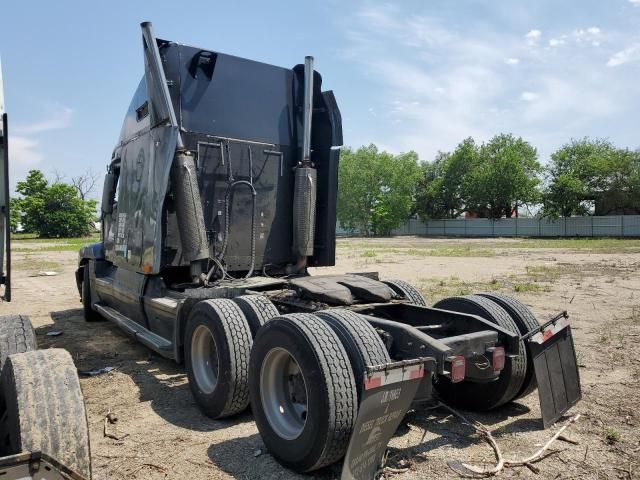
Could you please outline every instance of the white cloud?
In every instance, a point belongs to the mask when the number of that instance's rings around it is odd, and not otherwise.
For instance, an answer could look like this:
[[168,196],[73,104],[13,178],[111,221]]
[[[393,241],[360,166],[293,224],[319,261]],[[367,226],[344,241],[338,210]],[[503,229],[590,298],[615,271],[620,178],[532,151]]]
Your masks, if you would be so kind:
[[599,46],[602,37],[602,33],[601,28],[594,26],[583,29],[579,29],[572,32],[571,36],[577,45],[588,44],[595,46]]
[[53,107],[49,107],[48,110],[50,110],[45,117],[30,123],[16,125],[11,129],[15,132],[21,135],[28,135],[41,133],[47,131],[67,128],[70,126],[73,114],[73,109],[62,105],[56,105]]
[[38,150],[39,142],[35,140],[20,136],[11,135],[10,142],[10,152],[12,168],[12,174],[15,165],[16,166],[27,168],[32,167],[40,163],[44,157]]
[[29,170],[35,168],[44,160],[44,156],[40,150],[38,141],[28,138],[11,134],[9,151],[10,161],[10,169],[11,181],[10,190],[13,193],[17,179],[23,179]]
[[634,5],[635,6],[640,6],[640,0],[628,0],[629,2],[630,3]]
[[565,43],[565,40],[561,38],[553,38],[549,40],[549,46],[553,47],[561,45]]
[[[587,135],[607,135],[610,123],[625,116],[630,106],[624,99],[633,84],[633,78],[617,74],[615,70],[602,68],[604,49],[590,51],[595,41],[610,44],[622,38],[613,34],[605,34],[598,26],[587,26],[582,29],[546,38],[541,27],[519,35],[507,31],[471,30],[447,24],[438,18],[411,16],[393,6],[374,6],[370,5],[364,13],[350,17],[352,21],[342,23],[347,39],[343,56],[355,63],[380,105],[375,107],[387,114],[368,127],[356,127],[344,138],[348,144],[384,143],[388,150],[396,152],[415,150],[425,160],[433,158],[437,151],[449,151],[469,135],[481,142],[500,132],[510,132],[522,136],[538,147],[543,158],[569,138]],[[565,48],[550,49],[551,40]],[[527,68],[504,68],[505,65],[521,65]],[[578,37],[583,42],[578,50]],[[367,106],[361,110],[367,116]]]
[[612,67],[616,67],[640,59],[640,44],[633,44],[628,47],[616,53],[609,58],[607,62],[607,66]]
[[537,45],[537,44],[541,37],[542,33],[540,30],[536,29],[532,29],[525,35],[525,39],[526,39],[528,45],[532,46]]
[[[33,122],[12,125],[11,130],[10,147],[9,151],[11,166],[11,174],[12,180],[23,178],[30,169],[36,168],[46,159],[38,139],[33,137],[48,131],[64,129],[71,125],[73,114],[73,109],[57,103],[55,104],[46,104],[42,107],[43,111]],[[12,182],[12,190],[16,185]]]

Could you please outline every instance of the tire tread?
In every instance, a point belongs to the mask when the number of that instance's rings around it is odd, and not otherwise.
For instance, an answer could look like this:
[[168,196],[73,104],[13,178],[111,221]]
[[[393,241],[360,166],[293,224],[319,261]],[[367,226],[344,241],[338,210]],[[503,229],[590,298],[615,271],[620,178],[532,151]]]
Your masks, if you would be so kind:
[[234,298],[233,300],[241,309],[250,327],[252,335],[255,339],[258,330],[269,320],[279,315],[278,311],[274,304],[264,295],[245,295]]
[[31,322],[28,316],[22,315],[9,315],[0,317],[0,371],[9,355],[35,350],[37,349],[37,342],[34,330]]
[[91,478],[91,461],[88,426],[84,401],[75,365],[69,353],[62,349],[48,349],[16,354],[9,357],[4,367],[0,381],[2,385],[2,404],[8,416],[12,454],[22,451],[43,451],[87,478]]
[[318,312],[314,314],[328,324],[339,337],[349,357],[355,378],[359,399],[361,397],[364,386],[364,376],[366,366],[385,364],[391,361],[387,349],[375,329],[357,313],[342,309],[331,309]]
[[411,302],[412,304],[420,306],[428,306],[428,305],[424,297],[415,286],[405,281],[397,279],[391,279],[389,280],[383,280],[382,282],[389,286],[395,293],[403,297]]

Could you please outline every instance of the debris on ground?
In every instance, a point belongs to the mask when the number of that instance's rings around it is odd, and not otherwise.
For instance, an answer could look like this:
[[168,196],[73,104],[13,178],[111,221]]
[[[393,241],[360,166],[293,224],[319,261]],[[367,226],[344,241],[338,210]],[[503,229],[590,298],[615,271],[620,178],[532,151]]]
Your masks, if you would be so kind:
[[116,369],[116,367],[108,366],[106,367],[92,370],[88,371],[78,371],[79,374],[83,376],[87,376],[91,377],[98,376],[103,374],[108,373]]
[[58,272],[52,271],[41,271],[39,272],[34,274],[28,275],[31,277],[50,276],[57,276],[58,274]]
[[114,439],[112,440],[120,441],[124,439],[129,436],[129,434],[125,434],[121,436],[118,436],[112,433],[108,432],[108,424],[115,424],[118,420],[117,416],[109,410],[106,416],[104,417],[103,434],[104,437]]
[[505,467],[525,466],[535,473],[539,473],[539,469],[532,464],[541,460],[553,454],[557,451],[547,452],[552,443],[562,437],[564,441],[568,440],[563,435],[564,431],[581,417],[581,413],[570,418],[564,426],[541,448],[532,455],[522,460],[507,460],[504,458],[501,450],[488,428],[476,421],[471,421],[457,411],[445,404],[440,404],[441,407],[446,409],[465,423],[475,429],[478,434],[492,447],[496,458],[496,465],[488,469],[484,469],[455,460],[448,462],[449,467],[456,473],[462,477],[467,478],[481,478],[498,475]]

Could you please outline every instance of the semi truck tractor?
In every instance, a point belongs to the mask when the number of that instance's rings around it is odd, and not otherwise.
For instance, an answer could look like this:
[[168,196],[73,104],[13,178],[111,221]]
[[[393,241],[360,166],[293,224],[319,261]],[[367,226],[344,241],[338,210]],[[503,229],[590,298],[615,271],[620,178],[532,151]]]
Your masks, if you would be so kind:
[[492,410],[538,390],[544,424],[551,424],[581,397],[570,327],[565,313],[541,324],[523,303],[495,292],[449,298],[431,305],[414,286],[381,273],[311,274],[336,263],[336,208],[342,121],[336,98],[324,85],[311,57],[289,69],[155,37],[150,23],[141,24],[144,73],[132,99],[105,175],[102,203],[102,241],[81,248],[76,279],[87,322],[108,319],[155,352],[185,365],[191,390],[199,409],[212,418],[231,417],[250,407],[268,451],[287,468],[306,473],[343,459],[343,478],[371,478],[394,431],[409,408],[419,408],[437,396],[446,403],[476,410]]

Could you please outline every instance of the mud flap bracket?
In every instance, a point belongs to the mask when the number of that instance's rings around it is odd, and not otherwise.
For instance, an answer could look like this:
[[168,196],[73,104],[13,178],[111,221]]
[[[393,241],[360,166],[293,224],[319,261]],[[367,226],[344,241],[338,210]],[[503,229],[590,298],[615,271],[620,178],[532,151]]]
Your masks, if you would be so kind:
[[576,355],[568,314],[566,310],[544,324],[521,337],[530,353],[533,363],[538,389],[540,406],[544,428],[549,427],[581,399],[582,395]]

